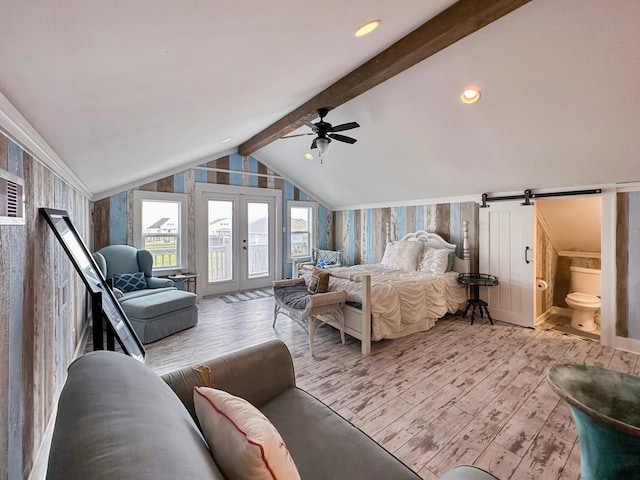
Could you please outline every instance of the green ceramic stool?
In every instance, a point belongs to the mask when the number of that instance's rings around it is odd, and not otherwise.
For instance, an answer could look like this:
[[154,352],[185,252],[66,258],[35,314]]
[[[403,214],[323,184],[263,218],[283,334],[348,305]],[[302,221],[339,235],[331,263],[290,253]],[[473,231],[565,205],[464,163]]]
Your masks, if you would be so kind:
[[549,383],[557,394],[570,405],[577,428],[580,446],[582,480],[625,480],[640,477],[640,378],[602,368],[583,365],[558,365],[550,368],[547,374]]

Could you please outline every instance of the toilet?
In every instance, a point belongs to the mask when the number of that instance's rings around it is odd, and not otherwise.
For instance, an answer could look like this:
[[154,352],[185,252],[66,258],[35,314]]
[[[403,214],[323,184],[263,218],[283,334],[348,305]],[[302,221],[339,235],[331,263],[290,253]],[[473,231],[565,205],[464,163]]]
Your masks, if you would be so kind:
[[571,327],[586,332],[593,332],[599,329],[596,323],[596,313],[599,311],[601,304],[600,296],[601,290],[600,278],[601,270],[570,266],[571,278],[571,292],[566,296],[565,300],[568,306],[573,310],[572,314]]

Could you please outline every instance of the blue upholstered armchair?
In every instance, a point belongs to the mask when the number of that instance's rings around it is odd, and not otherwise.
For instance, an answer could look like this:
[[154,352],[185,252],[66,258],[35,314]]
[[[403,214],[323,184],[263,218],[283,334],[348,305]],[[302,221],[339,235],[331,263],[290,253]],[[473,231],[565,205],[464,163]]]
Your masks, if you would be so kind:
[[153,258],[150,252],[144,249],[138,249],[132,246],[126,245],[112,245],[103,248],[93,254],[98,265],[106,279],[117,280],[121,274],[131,274],[142,273],[141,277],[144,277],[144,281],[139,281],[135,288],[130,290],[126,288],[119,288],[114,280],[114,290],[119,298],[125,297],[129,298],[144,295],[148,293],[151,288],[155,294],[158,291],[154,289],[163,289],[173,288],[173,281],[152,276]]

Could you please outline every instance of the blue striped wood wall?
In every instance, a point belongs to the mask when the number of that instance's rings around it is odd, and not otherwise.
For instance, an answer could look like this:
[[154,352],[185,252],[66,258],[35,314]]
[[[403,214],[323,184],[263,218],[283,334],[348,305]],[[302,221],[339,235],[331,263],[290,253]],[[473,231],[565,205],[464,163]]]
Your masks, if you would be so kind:
[[423,230],[440,234],[446,240],[458,246],[457,254],[462,257],[462,235],[463,221],[469,221],[469,241],[472,269],[477,267],[477,246],[478,205],[474,202],[459,203],[432,204],[426,205],[390,207],[359,210],[337,211],[333,213],[334,221],[334,247],[343,251],[348,265],[380,262],[387,242],[387,227],[391,240],[399,239],[408,233]]
[[84,326],[86,304],[84,287],[65,253],[47,224],[39,215],[38,207],[46,207],[67,210],[83,239],[89,243],[90,202],[11,140],[0,133],[0,168],[25,180],[26,225],[0,225],[0,309],[4,314],[0,323],[0,478],[17,479],[27,478],[44,437],[45,431]]
[[[283,178],[270,178],[253,175],[244,175],[243,172],[275,174],[254,157],[243,157],[237,154],[230,155],[201,165],[203,167],[231,170],[239,173],[216,172],[199,169],[188,170],[136,188],[142,190],[181,193],[189,193],[188,182],[275,189],[281,190],[283,202],[281,218],[286,219],[287,200],[315,200]],[[96,250],[110,244],[133,244],[131,189],[94,203],[95,232],[93,248]],[[319,203],[318,214],[318,246],[323,249],[331,248],[331,212],[324,206]],[[283,234],[283,276],[290,277],[292,273],[292,264],[286,261],[288,249],[288,236]],[[189,243],[193,244],[195,231],[188,232]],[[195,268],[195,258],[189,258],[190,268]],[[190,257],[195,256],[195,251],[191,251]]]

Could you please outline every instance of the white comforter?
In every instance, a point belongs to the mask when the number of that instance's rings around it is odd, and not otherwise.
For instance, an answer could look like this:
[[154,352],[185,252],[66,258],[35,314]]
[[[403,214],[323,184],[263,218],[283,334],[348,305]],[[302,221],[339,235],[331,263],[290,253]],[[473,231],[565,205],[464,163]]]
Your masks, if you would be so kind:
[[[466,289],[457,283],[458,272],[450,272],[440,275],[392,269],[380,264],[375,265],[358,265],[350,267],[335,267],[330,269],[332,274],[347,275],[358,275],[367,274],[371,275],[372,340],[378,340],[385,338],[397,338],[407,334],[432,328],[437,320],[448,312],[453,313],[466,304]],[[330,290],[343,290],[347,292],[347,301],[361,303],[362,283],[350,281],[332,276],[330,280]]]

